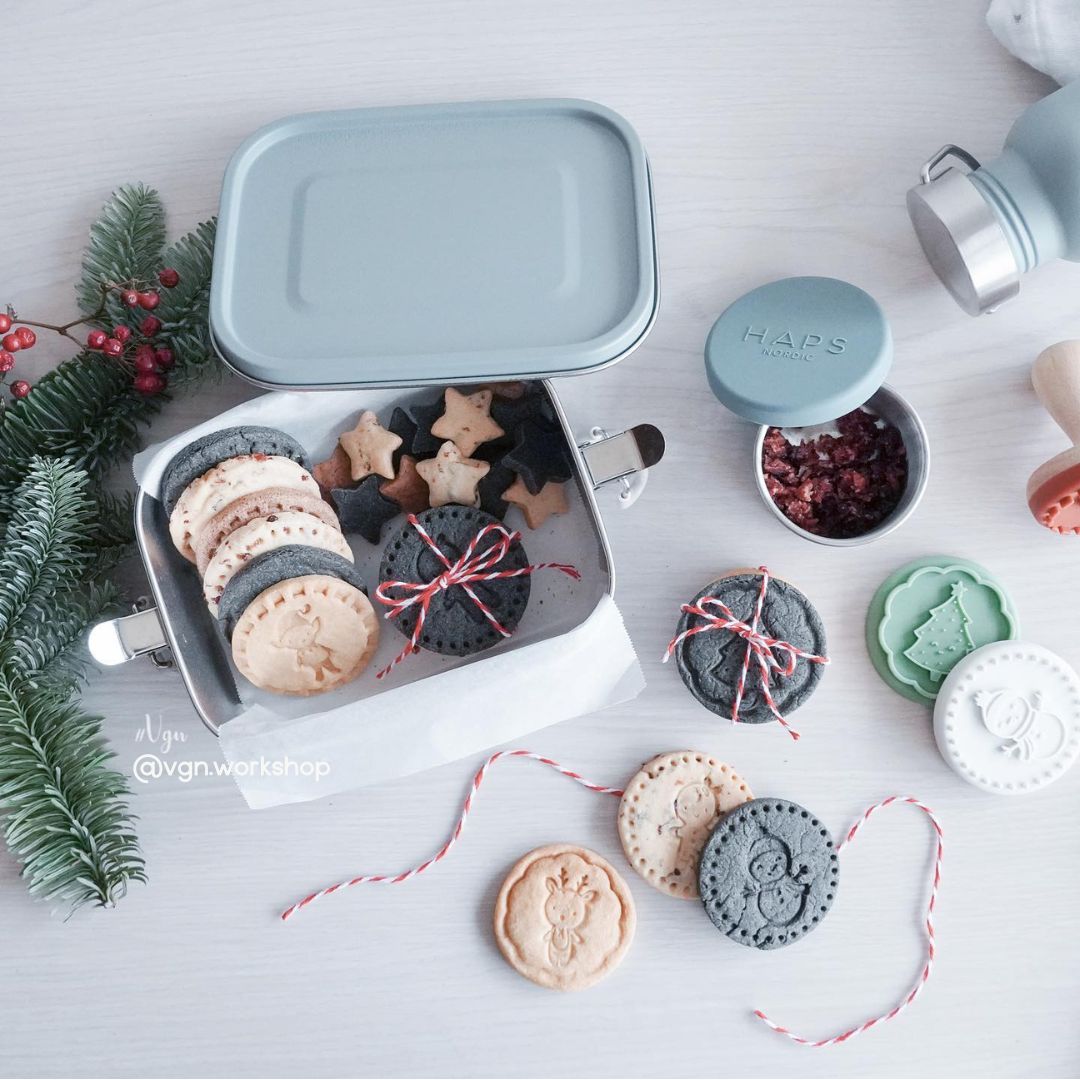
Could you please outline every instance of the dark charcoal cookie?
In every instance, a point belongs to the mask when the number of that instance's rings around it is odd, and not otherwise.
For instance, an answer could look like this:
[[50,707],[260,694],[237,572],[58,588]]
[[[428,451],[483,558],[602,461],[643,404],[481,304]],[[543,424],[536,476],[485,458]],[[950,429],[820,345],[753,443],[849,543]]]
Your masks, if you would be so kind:
[[503,520],[509,507],[508,502],[502,498],[502,494],[514,483],[515,475],[513,470],[498,462],[492,465],[489,471],[477,484],[480,509]]
[[[725,630],[709,630],[686,639],[676,650],[676,665],[686,686],[702,705],[725,718],[730,718],[746,650],[745,639]],[[826,638],[822,621],[810,601],[794,586],[771,577],[758,627],[764,635],[782,640],[819,657],[826,655]],[[751,623],[760,588],[762,575],[755,572],[732,574],[708,585],[691,601],[695,604],[712,595],[728,605],[736,619]],[[799,660],[792,675],[782,678],[772,673],[769,686],[776,706],[784,717],[801,706],[815,690],[825,669],[822,664]],[[738,715],[739,722],[756,724],[775,720],[762,692],[760,670],[752,658]],[[704,622],[698,615],[682,614],[677,633]],[[778,653],[781,663],[787,656]]]
[[292,437],[279,430],[261,426],[242,426],[229,428],[207,434],[179,450],[165,468],[161,483],[162,500],[167,514],[171,514],[184,489],[192,482],[219,463],[233,457],[258,453],[289,458],[297,462],[310,471],[312,466],[303,447]]
[[418,404],[409,406],[407,410],[395,409],[387,430],[402,437],[402,446],[398,449],[419,459],[429,457],[437,453],[444,440],[431,434],[431,426],[442,416],[444,409],[444,401],[441,397],[429,405]]
[[402,512],[398,504],[380,493],[379,488],[383,478],[375,474],[367,476],[356,488],[333,489],[331,498],[337,511],[342,531],[346,533],[358,533],[371,544],[379,544],[383,526]]
[[[453,586],[436,594],[430,604],[421,639],[422,647],[438,653],[461,656],[479,652],[504,640],[461,586]],[[411,524],[407,523],[387,541],[380,569],[380,581],[394,580],[423,583],[435,580],[445,568]],[[426,510],[416,517],[451,564],[460,557],[469,543],[484,526],[498,522],[496,518],[480,510],[453,505]],[[472,584],[471,588],[507,631],[513,632],[525,611],[530,593],[529,576],[520,577]],[[514,544],[505,558],[488,569],[493,571],[519,569],[528,565],[527,555],[519,542]],[[414,606],[389,621],[406,637],[410,637],[415,627],[418,608]],[[500,538],[490,534],[481,541],[481,552]],[[391,589],[391,598],[400,595]]]
[[714,924],[734,942],[762,949],[779,949],[800,939],[820,922],[832,905],[838,885],[838,857],[830,834],[818,819],[800,805],[782,799],[758,798],[743,804],[723,817],[707,841],[699,864],[699,888],[706,912]]
[[538,494],[546,482],[565,482],[572,478],[573,472],[570,453],[564,433],[560,428],[543,421],[527,420],[517,428],[517,441],[512,449],[504,457],[503,464],[519,474],[530,493]]
[[555,420],[554,413],[543,389],[538,384],[530,384],[522,396],[514,399],[501,398],[496,395],[493,399],[490,412],[493,419],[509,435],[514,435],[523,422],[530,420],[552,424]]
[[252,559],[230,579],[223,592],[218,607],[218,617],[230,641],[238,620],[252,601],[264,591],[281,581],[308,575],[328,575],[338,577],[366,593],[366,584],[352,563],[341,556],[326,550],[295,544],[274,549]]

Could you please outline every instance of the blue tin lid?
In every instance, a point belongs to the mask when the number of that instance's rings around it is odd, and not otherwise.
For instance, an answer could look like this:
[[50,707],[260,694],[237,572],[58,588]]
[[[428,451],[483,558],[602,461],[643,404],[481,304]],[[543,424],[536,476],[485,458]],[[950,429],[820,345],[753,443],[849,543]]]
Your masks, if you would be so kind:
[[641,341],[654,319],[658,292],[649,172],[642,144],[626,120],[602,106],[578,100],[535,100],[324,112],[286,118],[257,131],[234,153],[222,189],[210,302],[210,330],[221,357],[241,375],[271,387],[320,388],[484,381],[587,372],[618,359]]
[[892,337],[882,309],[867,292],[835,278],[809,276],[780,279],[747,293],[724,311],[714,325],[705,344],[705,366],[711,388],[722,403],[741,416],[761,424],[792,427],[827,423],[862,405],[879,389],[892,363]]

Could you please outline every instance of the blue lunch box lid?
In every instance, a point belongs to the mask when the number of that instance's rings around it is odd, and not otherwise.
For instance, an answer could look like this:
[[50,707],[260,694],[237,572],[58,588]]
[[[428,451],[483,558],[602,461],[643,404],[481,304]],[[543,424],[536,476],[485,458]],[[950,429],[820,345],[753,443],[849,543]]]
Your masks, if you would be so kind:
[[761,424],[789,427],[822,424],[842,416],[865,403],[880,388],[892,363],[892,332],[878,303],[862,289],[835,278],[806,276],[781,279],[759,287],[734,302],[717,319],[705,344],[705,365],[710,386],[719,400],[738,415]]
[[653,323],[658,297],[650,176],[644,150],[630,124],[606,107],[578,100],[528,100],[335,111],[284,118],[257,131],[236,150],[223,179],[210,300],[210,327],[215,346],[226,363],[253,382],[277,388],[322,388],[488,381],[586,372],[617,360],[639,343]]

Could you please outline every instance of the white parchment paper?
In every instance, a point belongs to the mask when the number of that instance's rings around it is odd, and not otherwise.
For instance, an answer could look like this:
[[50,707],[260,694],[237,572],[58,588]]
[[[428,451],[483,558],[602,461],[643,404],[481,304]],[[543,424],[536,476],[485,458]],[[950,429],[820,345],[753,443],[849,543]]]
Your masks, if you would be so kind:
[[[397,654],[407,639],[385,622],[379,648],[369,668],[358,679],[336,691],[312,698],[292,698],[257,690],[232,669],[243,710],[221,728],[220,746],[245,799],[253,809],[302,801],[423,770],[467,756],[547,726],[633,698],[644,688],[644,678],[617,608],[608,591],[608,572],[592,518],[579,490],[570,492],[570,512],[530,532],[512,508],[507,524],[520,529],[531,561],[572,561],[584,576],[579,584],[552,570],[533,575],[529,607],[512,639],[493,650],[463,659],[425,653],[408,658],[391,676],[378,682],[373,674]],[[301,441],[315,462],[329,455],[339,433],[351,426],[362,409],[373,408],[385,424],[395,404],[431,399],[437,390],[387,390],[263,395],[136,456],[134,474],[142,489],[157,498],[164,466],[182,446],[208,432],[240,424],[262,424],[282,429]],[[381,549],[351,537],[356,562],[372,590],[377,582]],[[207,629],[216,634],[225,657],[230,647],[207,610]],[[187,567],[194,601],[202,592],[196,569]]]

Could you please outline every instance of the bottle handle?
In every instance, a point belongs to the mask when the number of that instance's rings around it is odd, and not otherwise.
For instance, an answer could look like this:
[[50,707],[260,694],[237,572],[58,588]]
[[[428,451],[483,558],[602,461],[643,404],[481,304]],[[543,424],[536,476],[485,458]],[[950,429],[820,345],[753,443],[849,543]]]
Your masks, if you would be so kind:
[[980,162],[971,154],[965,150],[953,144],[946,144],[933,155],[922,167],[920,171],[920,178],[922,183],[927,184],[937,179],[947,171],[949,167],[937,171],[939,166],[949,158],[953,158],[965,165],[971,172],[981,168]]

